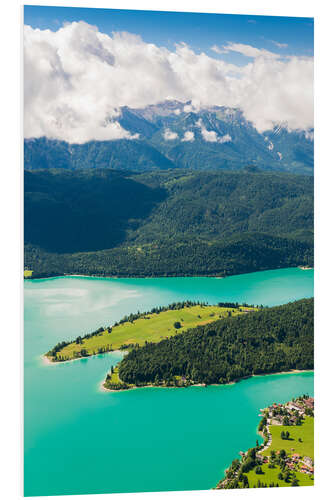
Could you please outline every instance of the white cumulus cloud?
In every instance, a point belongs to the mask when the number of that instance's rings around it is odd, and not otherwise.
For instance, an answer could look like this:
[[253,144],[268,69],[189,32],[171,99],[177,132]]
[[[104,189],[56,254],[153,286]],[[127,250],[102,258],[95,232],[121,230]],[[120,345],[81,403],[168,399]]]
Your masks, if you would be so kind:
[[184,136],[181,141],[184,142],[192,142],[194,139],[194,133],[191,131],[185,131]]
[[[139,137],[123,129],[119,122],[119,107],[124,106],[138,108],[163,101],[170,96],[184,103],[184,112],[197,111],[202,107],[216,105],[242,109],[246,119],[251,121],[260,132],[273,129],[276,124],[287,123],[289,129],[310,130],[313,126],[313,58],[290,56],[282,60],[278,54],[244,44],[230,43],[218,51],[237,51],[251,58],[245,66],[238,66],[225,62],[222,57],[218,60],[203,52],[197,53],[184,43],[177,44],[173,50],[144,42],[138,35],[122,32],[107,34],[84,22],[73,22],[65,25],[56,31],[35,29],[25,25],[24,34],[24,134],[26,138],[45,136],[65,140],[72,143],[80,143],[92,140],[131,139]],[[213,142],[218,138],[207,131],[206,137]]]
[[229,134],[225,134],[225,135],[219,138],[218,141],[218,142],[222,143],[231,142],[232,140],[231,136]]
[[201,110],[201,104],[199,99],[192,99],[190,103],[184,105],[183,110],[184,112],[189,113],[193,112],[196,113]]
[[229,51],[216,45],[214,45],[209,49],[218,54],[224,54],[228,52]]
[[278,59],[280,58],[279,54],[274,53],[263,49],[259,49],[249,45],[237,43],[230,43],[223,47],[220,53],[227,52],[231,51],[236,52],[248,57],[253,58],[258,58],[260,57],[274,59]]
[[177,139],[178,138],[178,134],[176,132],[172,132],[170,129],[166,129],[163,134],[164,139],[168,141]]
[[279,48],[287,48],[288,46],[288,44],[286,43],[282,43],[272,40],[272,43],[278,47]]
[[218,136],[216,132],[214,131],[208,131],[204,125],[202,120],[201,117],[196,123],[195,122],[196,126],[200,128],[203,139],[207,142],[215,142],[222,143],[231,142],[232,140],[231,136],[228,134],[223,135],[225,136]]

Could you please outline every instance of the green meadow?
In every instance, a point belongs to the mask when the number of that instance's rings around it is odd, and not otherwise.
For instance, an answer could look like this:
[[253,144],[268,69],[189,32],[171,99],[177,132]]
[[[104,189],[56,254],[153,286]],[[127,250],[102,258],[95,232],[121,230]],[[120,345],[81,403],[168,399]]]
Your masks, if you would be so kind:
[[[249,307],[236,309],[214,305],[196,305],[174,310],[168,310],[158,313],[149,313],[131,322],[129,321],[125,322],[113,327],[111,332],[107,329],[89,338],[82,339],[82,343],[78,344],[74,341],[61,349],[57,353],[55,361],[74,359],[80,357],[82,348],[86,350],[86,355],[93,355],[98,353],[100,349],[111,350],[116,350],[124,346],[136,344],[143,345],[147,342],[158,342],[166,338],[183,332],[190,328],[209,323],[230,315],[244,314],[244,310],[248,311],[254,309]],[[173,326],[177,321],[181,324],[180,329]]]
[[114,371],[111,375],[111,372],[110,375],[111,377],[110,382],[114,384],[118,384],[122,382],[121,381],[119,378],[118,367],[117,365],[114,369]]
[[[287,482],[278,478],[278,476],[281,471],[280,467],[276,466],[272,469],[268,467],[268,464],[264,464],[261,466],[263,473],[261,474],[256,474],[254,469],[247,474],[250,488],[256,487],[258,480],[268,485],[273,482],[276,486],[277,483],[280,487],[291,487],[291,481]],[[296,471],[295,474],[299,484],[299,486],[314,486],[314,481],[313,477],[298,471]]]
[[[278,425],[270,426],[270,432],[272,436],[272,443],[270,447],[262,453],[265,456],[269,456],[271,450],[279,450],[284,449],[288,455],[290,454],[297,453],[302,456],[308,456],[312,458],[314,457],[314,418],[307,416],[302,424],[298,426],[286,426]],[[288,431],[290,435],[288,440],[283,440],[280,433]],[[303,441],[299,442],[299,437]]]

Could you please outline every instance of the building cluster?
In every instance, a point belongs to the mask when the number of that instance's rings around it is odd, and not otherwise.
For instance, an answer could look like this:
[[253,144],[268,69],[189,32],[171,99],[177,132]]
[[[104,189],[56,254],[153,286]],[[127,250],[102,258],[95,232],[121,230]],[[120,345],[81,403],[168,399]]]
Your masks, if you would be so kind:
[[[288,402],[285,404],[275,404],[275,403],[264,410],[261,410],[264,415],[266,415],[267,421],[267,425],[297,425],[301,422],[305,415],[313,415],[314,409],[314,398],[306,396],[304,396]],[[306,474],[313,475],[314,473],[314,467],[313,460],[308,456],[301,457],[301,455],[295,453],[292,455],[286,457],[285,462],[286,466],[292,471],[299,471]],[[268,463],[268,458],[263,456],[263,463]],[[277,455],[280,453],[277,450]]]
[[267,417],[267,425],[298,425],[303,417],[307,414],[313,414],[314,408],[314,399],[306,396],[290,401],[285,404],[277,404],[275,403],[267,408],[264,412]]
[[302,458],[299,454],[295,453],[290,457],[287,457],[286,462],[285,462],[287,466],[290,470],[298,470],[303,473],[307,474],[312,475],[314,474],[314,470],[313,461],[311,458],[306,456]]
[[301,398],[296,399],[298,400],[288,402],[285,406],[288,409],[297,411],[301,414],[299,415],[304,415],[306,412],[306,410],[314,410],[314,398],[308,397],[305,397]]

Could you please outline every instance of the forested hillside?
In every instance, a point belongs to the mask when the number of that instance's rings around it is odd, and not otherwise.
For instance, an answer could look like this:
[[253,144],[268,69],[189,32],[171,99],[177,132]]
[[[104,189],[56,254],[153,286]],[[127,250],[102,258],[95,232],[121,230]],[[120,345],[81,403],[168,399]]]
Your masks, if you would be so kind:
[[224,275],[289,266],[313,265],[313,177],[257,172],[200,172],[172,170],[139,174],[108,169],[70,172],[58,169],[25,172],[25,266],[41,276],[68,273],[129,276]]
[[177,383],[175,377],[181,377],[189,383],[202,383],[206,384],[227,383],[245,376],[296,369],[313,369],[313,299],[304,299],[296,302],[248,313],[244,316],[222,319],[205,326],[199,326],[181,334],[163,340],[156,344],[150,343],[142,347],[133,349],[119,364],[119,377],[125,383],[137,385],[171,383]]
[[63,141],[53,140],[44,137],[40,139],[25,140],[24,147],[24,160],[25,168],[29,170],[60,168],[71,170],[97,168],[97,169],[106,168],[141,171],[147,171],[155,169],[166,169],[175,167],[174,163],[150,144],[136,140],[92,141],[81,145],[75,144],[69,144]]
[[253,233],[238,236],[224,242],[211,242],[198,240],[161,242],[138,246],[128,246],[94,252],[86,252],[59,254],[45,252],[31,245],[25,245],[25,268],[33,270],[33,277],[43,277],[67,274],[78,274],[104,276],[133,277],[186,276],[225,276],[278,268],[293,267],[300,265],[313,266],[313,248],[310,244],[291,239],[284,239]]

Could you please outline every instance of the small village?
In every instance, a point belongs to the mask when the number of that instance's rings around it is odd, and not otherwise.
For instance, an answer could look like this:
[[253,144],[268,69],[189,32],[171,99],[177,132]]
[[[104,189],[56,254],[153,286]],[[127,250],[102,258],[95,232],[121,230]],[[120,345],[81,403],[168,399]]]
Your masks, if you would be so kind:
[[[292,400],[284,404],[274,404],[262,411],[267,420],[266,426],[273,425],[289,426],[300,425],[304,416],[314,416],[314,398],[303,396]],[[306,474],[313,475],[314,473],[314,466],[312,458],[307,456],[301,457],[299,453],[294,453],[290,456],[286,456],[284,460],[286,465],[291,471],[296,470]],[[284,439],[288,439],[289,435],[288,430],[284,435],[283,431],[281,437],[285,436]],[[263,463],[268,463],[268,458],[263,456]],[[279,456],[279,450],[275,453]],[[261,458],[260,452],[258,454]]]
[[267,420],[267,425],[298,425],[304,415],[313,416],[314,410],[314,399],[310,397],[304,396],[299,398],[292,400],[285,404],[274,404],[263,410],[261,410],[262,414],[259,416],[266,416]]
[[[306,394],[283,404],[274,403],[268,407],[260,410],[261,419],[258,430],[264,438],[264,443],[255,447],[245,452],[240,451],[241,459],[235,459],[225,473],[224,479],[218,483],[216,489],[227,489],[257,487],[298,486],[300,485],[295,473],[302,473],[313,480],[314,474],[314,462],[312,457],[299,453],[297,448],[304,442],[300,436],[293,446],[288,448],[289,452],[282,448],[277,450],[277,434],[281,445],[281,441],[294,441],[291,437],[293,426],[301,426],[307,417],[314,417],[314,399]],[[277,474],[278,481],[272,481],[268,484],[259,479],[264,475],[263,467],[265,471],[273,469],[279,470]],[[283,430],[279,433],[274,432],[275,439],[273,443],[271,427],[281,426]],[[249,478],[253,472],[257,475],[257,482],[251,486],[249,482]],[[290,426],[290,431],[285,429]],[[270,451],[269,455],[264,452]],[[279,484],[282,480],[284,484]]]

